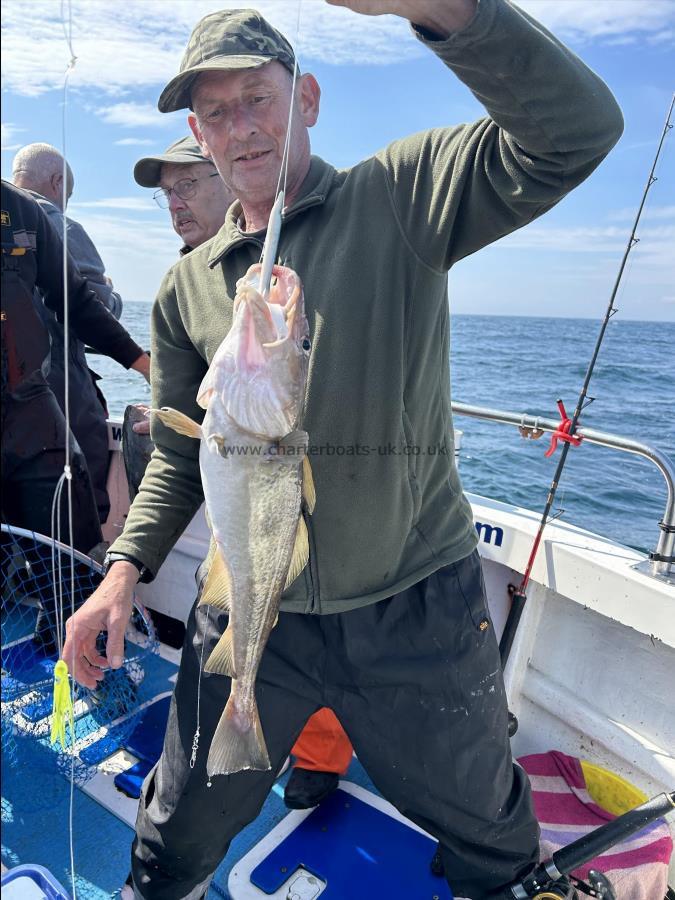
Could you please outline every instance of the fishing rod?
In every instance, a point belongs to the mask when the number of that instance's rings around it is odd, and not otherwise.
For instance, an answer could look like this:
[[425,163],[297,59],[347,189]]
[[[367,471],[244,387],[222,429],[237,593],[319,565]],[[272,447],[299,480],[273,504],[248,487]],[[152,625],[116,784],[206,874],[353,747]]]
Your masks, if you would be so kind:
[[[568,419],[562,399],[557,400],[561,421],[559,428],[552,436],[551,446],[546,455],[552,455],[558,441],[562,442],[561,454],[553,477],[538,529],[523,577],[518,587],[512,589],[510,608],[499,646],[502,668],[506,666],[527,598],[526,593],[535,560],[546,525],[555,517],[549,518],[570,448],[581,443],[582,438],[575,434],[580,415],[591,400],[586,401],[588,389],[609,321],[618,311],[614,304],[630,252],[640,239],[635,236],[649,190],[657,180],[654,174],[667,134],[673,127],[671,120],[675,99],[675,93],[672,98],[655,156],[613,288],[608,305],[573,415]],[[651,554],[651,558],[657,561],[669,561],[669,558]]]
[[539,863],[529,875],[509,887],[512,900],[570,900],[578,896],[577,889],[592,897],[616,900],[616,895],[610,882],[601,872],[591,869],[588,875],[589,884],[575,877],[568,878],[572,872],[652,823],[675,810],[675,791],[658,795],[600,827],[574,842],[554,852],[551,857]]

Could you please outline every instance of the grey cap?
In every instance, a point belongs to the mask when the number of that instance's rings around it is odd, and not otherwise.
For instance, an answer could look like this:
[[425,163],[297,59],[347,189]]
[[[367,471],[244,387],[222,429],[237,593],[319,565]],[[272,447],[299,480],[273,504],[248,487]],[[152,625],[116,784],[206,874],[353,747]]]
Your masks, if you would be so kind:
[[192,85],[197,75],[204,71],[245,69],[258,67],[276,59],[292,72],[295,66],[295,54],[289,42],[254,9],[219,10],[202,18],[192,33],[180,65],[180,73],[172,79],[164,89],[158,101],[159,112],[169,112],[190,107]]
[[134,168],[134,179],[141,187],[158,187],[161,179],[161,168],[164,163],[181,164],[189,164],[210,162],[212,161],[203,155],[200,146],[191,135],[178,140],[169,146],[163,155],[151,157],[146,157],[139,159]]

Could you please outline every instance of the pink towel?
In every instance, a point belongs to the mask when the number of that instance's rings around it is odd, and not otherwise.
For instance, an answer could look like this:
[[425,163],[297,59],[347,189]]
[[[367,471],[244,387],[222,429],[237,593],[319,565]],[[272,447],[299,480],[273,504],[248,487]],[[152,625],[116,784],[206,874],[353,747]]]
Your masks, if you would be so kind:
[[[557,751],[521,757],[518,761],[528,774],[532,785],[534,808],[541,827],[541,858],[543,859],[615,817],[598,806],[588,794],[580,761]],[[618,900],[662,900],[667,890],[668,867],[673,848],[673,843],[668,824],[662,819],[651,824],[572,873],[585,881],[591,868],[601,871],[612,881]]]

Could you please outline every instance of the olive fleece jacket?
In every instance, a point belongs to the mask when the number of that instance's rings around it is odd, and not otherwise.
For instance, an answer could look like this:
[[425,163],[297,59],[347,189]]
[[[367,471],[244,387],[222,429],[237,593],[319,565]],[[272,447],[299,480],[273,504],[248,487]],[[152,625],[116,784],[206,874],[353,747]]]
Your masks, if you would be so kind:
[[[481,0],[473,22],[444,41],[417,32],[417,36],[470,88],[489,114],[473,124],[431,130],[399,140],[349,170],[337,171],[315,156],[300,194],[284,215],[278,257],[302,277],[312,344],[304,426],[308,432],[317,499],[310,529],[310,564],[282,596],[283,611],[327,613],[346,611],[398,593],[437,569],[469,555],[477,540],[471,512],[455,468],[450,399],[447,272],[455,262],[540,216],[589,175],[622,135],[622,114],[605,84],[537,22],[505,0]],[[236,280],[259,259],[264,233],[246,234],[239,229],[241,208],[235,203],[218,234],[172,267],[161,286],[152,317],[152,378],[154,407],[172,406],[200,422],[204,414],[194,400],[203,375],[230,327]],[[155,573],[202,501],[197,441],[177,435],[155,420],[152,433],[157,446],[121,536],[111,549],[135,556]]]

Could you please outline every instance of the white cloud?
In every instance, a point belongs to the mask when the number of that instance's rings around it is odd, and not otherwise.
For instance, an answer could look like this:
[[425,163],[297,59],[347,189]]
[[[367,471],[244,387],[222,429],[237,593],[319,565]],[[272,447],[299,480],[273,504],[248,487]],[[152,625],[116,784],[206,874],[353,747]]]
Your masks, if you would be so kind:
[[[241,0],[143,0],[72,0],[73,45],[77,60],[70,82],[74,88],[96,87],[114,95],[133,89],[162,86],[176,73],[189,34],[200,17],[221,8],[241,6]],[[334,64],[390,64],[425,53],[420,44],[410,35],[407,22],[395,16],[363,17],[343,8],[330,6],[318,0],[290,0],[257,0],[256,7],[289,37],[298,50],[302,67],[317,61]],[[51,0],[34,0],[30,3],[2,0],[3,32],[3,88],[26,96],[61,87],[70,54],[62,33],[61,4]],[[656,43],[675,28],[675,4],[668,0],[594,0],[521,0],[521,5],[558,34],[573,41],[643,39]],[[300,8],[299,35],[295,29]]]
[[2,151],[13,151],[19,149],[21,144],[15,142],[15,139],[18,134],[26,130],[11,123],[1,123],[1,147]]
[[[130,128],[141,127],[156,127],[163,128],[175,122],[176,115],[165,115],[160,113],[155,105],[148,103],[123,102],[104,107],[100,107],[95,110],[96,114],[107,124]],[[185,118],[185,113],[178,113],[183,119]]]
[[555,33],[579,41],[594,39],[611,39],[614,43],[619,38],[646,37],[652,41],[659,41],[664,31],[675,24],[675,5],[669,0],[597,0],[591,4],[586,0],[520,0],[519,5],[538,19]]
[[128,137],[130,138],[125,138],[115,141],[114,144],[118,146],[150,146],[155,144],[155,141],[151,139]]
[[[640,221],[667,220],[675,219],[675,206],[666,205],[666,206],[645,207]],[[633,221],[638,210],[629,208],[625,208],[609,214],[608,219],[611,221]]]
[[157,206],[155,216],[134,216],[112,211],[108,214],[104,211],[84,209],[81,215],[74,216],[83,226],[94,242],[104,262],[107,272],[124,301],[153,300],[164,274],[178,259],[179,238],[173,231],[168,213],[160,211]]
[[150,209],[154,209],[154,205],[149,196],[147,198],[139,197],[127,197],[105,198],[89,201],[71,202],[68,207],[69,212],[81,209],[99,208],[146,212]]
[[[629,236],[629,228],[609,226],[549,227],[543,225],[530,225],[501,240],[498,245],[509,249],[542,250],[554,250],[559,252],[588,253],[623,252]],[[675,225],[658,227],[640,228],[639,233],[642,249],[669,247],[672,255],[672,247],[675,240]]]

